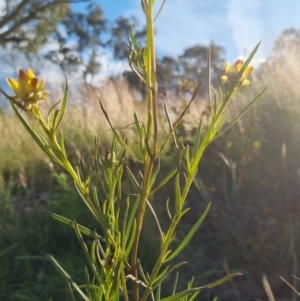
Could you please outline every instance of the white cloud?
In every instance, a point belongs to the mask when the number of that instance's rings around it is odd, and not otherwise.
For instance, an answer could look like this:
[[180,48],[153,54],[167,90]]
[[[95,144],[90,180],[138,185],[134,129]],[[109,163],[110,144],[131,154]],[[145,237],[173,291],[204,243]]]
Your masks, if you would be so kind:
[[[264,33],[262,23],[259,17],[260,1],[258,0],[229,0],[228,3],[226,19],[231,29],[233,38],[239,57],[243,58],[248,56],[258,42],[263,39]],[[266,56],[266,49],[263,43],[260,48],[260,56]]]
[[[156,45],[158,50],[158,54],[174,55],[175,56],[180,55],[184,49],[197,44],[204,44],[208,45],[212,41],[219,45],[225,46],[226,41],[230,40],[229,32],[226,28],[227,24],[224,24],[224,15],[222,15],[225,9],[224,1],[220,0],[201,1],[183,0],[167,0],[161,13],[154,24],[157,32],[156,41]],[[125,13],[126,16],[135,15],[140,20],[141,24],[145,24],[144,16],[141,9],[140,0],[131,0],[135,2],[135,5],[128,8]],[[159,8],[162,0],[156,2],[156,12]]]

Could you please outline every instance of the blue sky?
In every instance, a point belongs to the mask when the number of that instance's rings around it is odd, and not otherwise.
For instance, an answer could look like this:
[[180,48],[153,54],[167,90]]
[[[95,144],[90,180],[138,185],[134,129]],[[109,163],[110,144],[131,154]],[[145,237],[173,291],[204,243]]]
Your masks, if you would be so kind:
[[[275,41],[281,32],[286,29],[291,27],[300,28],[300,1],[294,0],[189,0],[167,0],[164,8],[156,23],[157,35],[156,43],[158,54],[163,55],[180,55],[184,49],[199,43],[202,44],[208,44],[211,42],[224,47],[226,51],[225,56],[226,60],[231,62],[238,58],[243,58],[248,55],[258,42],[262,41],[260,49],[256,57],[256,62],[262,61],[269,55]],[[139,19],[141,24],[144,24],[143,14],[140,5],[141,0],[97,0],[102,7],[107,18],[111,20],[116,19],[119,15],[128,16],[134,15]],[[156,0],[157,9],[160,5],[162,0]]]
[[[232,64],[237,58],[245,58],[259,41],[263,41],[252,65],[254,65],[265,60],[271,52],[274,42],[283,30],[290,28],[300,28],[300,0],[294,0],[171,0],[166,0],[166,4],[155,25],[157,31],[156,42],[158,56],[167,55],[178,56],[188,47],[200,44],[208,45],[212,42],[223,47],[225,51],[225,59]],[[121,15],[126,17],[135,16],[139,20],[141,25],[145,24],[143,13],[141,7],[141,0],[96,0],[102,8],[106,18],[111,21],[115,20]],[[102,50],[99,54],[99,59],[102,65],[101,72],[94,80],[105,79],[107,75],[116,74],[122,74],[129,65],[125,62],[114,62],[110,54]],[[48,66],[46,75],[60,73],[62,80],[64,75],[55,68]],[[2,70],[6,77],[16,73],[9,65]],[[156,11],[160,6],[163,0],[156,0]],[[77,8],[82,9],[85,5],[77,3]],[[21,61],[19,67],[26,68]],[[5,0],[0,0],[1,5]],[[52,77],[57,79],[57,75]]]

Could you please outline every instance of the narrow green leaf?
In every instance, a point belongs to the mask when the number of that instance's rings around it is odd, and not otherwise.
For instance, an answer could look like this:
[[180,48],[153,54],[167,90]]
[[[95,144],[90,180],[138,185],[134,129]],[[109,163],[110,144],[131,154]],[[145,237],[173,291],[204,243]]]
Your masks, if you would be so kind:
[[98,200],[97,188],[95,187],[92,188],[93,195],[93,199],[96,207],[99,213],[100,214],[102,215],[101,211],[102,211],[100,207],[99,198]]
[[161,285],[159,285],[156,290],[156,295],[155,293],[156,297],[152,299],[154,300],[152,301],[160,301],[161,299]]
[[[143,270],[142,266],[140,262],[140,260],[138,260],[137,263],[138,270],[140,274],[142,277],[142,278],[145,282],[144,286],[146,287],[150,287],[146,284],[148,281],[149,277],[148,272],[147,274],[147,275],[146,275]],[[147,277],[147,276],[148,275],[148,278]]]
[[[163,271],[158,275],[157,276],[154,280],[152,284],[153,285],[152,288],[154,289],[162,283],[162,281],[160,281],[167,273],[170,267],[168,266],[166,267],[165,267]],[[158,285],[155,286],[155,284],[156,284]]]
[[138,193],[142,192],[141,191],[141,188],[139,184],[131,171],[128,166],[126,166],[126,170],[133,185]]
[[80,190],[76,183],[74,182],[76,189],[78,193],[81,197],[83,201],[88,208],[103,228],[104,228],[104,219],[103,215],[99,212],[98,213],[97,209],[93,203],[88,201],[83,195]]
[[213,288],[222,284],[237,276],[242,276],[242,274],[240,273],[235,273],[227,276],[210,284],[200,287],[188,289],[184,291],[178,293],[174,295],[173,295],[160,300],[163,301],[175,301],[180,300],[185,297],[194,294],[195,292],[199,292],[204,289],[209,288]]
[[150,195],[154,193],[159,189],[165,185],[178,171],[178,167],[176,167],[159,183],[150,193]]
[[88,296],[89,299],[93,298],[91,297],[90,284],[90,279],[88,270],[86,266],[85,267],[85,282],[86,292]]
[[170,212],[169,205],[169,201],[170,203],[169,197],[166,202],[166,208],[168,216],[169,216],[170,220],[172,220],[172,216]]
[[191,301],[195,300],[198,295],[199,295],[200,291],[198,291],[194,293],[191,297],[186,300]]
[[249,109],[256,103],[265,92],[268,87],[267,85],[258,96],[255,97],[251,102],[236,118],[220,133],[215,136],[212,140],[213,141],[220,137],[221,136],[235,124],[248,110]]
[[237,76],[237,78],[240,78],[245,70],[252,60],[258,49],[261,43],[260,41],[255,47],[247,59],[244,63],[242,67]]
[[100,102],[101,109],[112,130],[114,134],[114,136],[121,146],[124,147],[129,154],[141,163],[142,161],[138,159],[135,155],[126,145],[120,137],[112,124],[112,123],[101,101]]
[[172,291],[172,295],[174,295],[176,292],[178,282],[179,274],[177,271],[175,278]]
[[71,284],[68,282],[67,283],[68,287],[71,298],[72,301],[76,301],[72,288]]
[[158,163],[151,177],[149,184],[149,189],[150,191],[153,185],[160,170],[160,158],[158,158]]
[[45,143],[45,139],[42,140],[40,136],[36,133],[19,112],[16,108],[12,101],[10,99],[10,103],[14,112],[23,125],[27,131],[32,137],[43,151],[55,162],[59,165],[64,168],[64,166],[62,162],[58,159],[49,146]]
[[151,111],[148,111],[148,117],[147,130],[147,134],[146,132],[148,140],[150,140],[152,134],[153,122],[153,116]]
[[8,247],[0,252],[0,257],[3,256],[4,256],[4,254],[8,252],[12,249],[16,248],[16,247],[20,245],[16,243],[17,244],[14,244]]
[[155,22],[157,18],[161,12],[167,0],[163,0],[161,5],[155,17],[153,22]]
[[178,218],[180,216],[181,212],[181,197],[180,188],[179,173],[178,173],[175,178],[175,184],[174,182],[175,190],[175,214]]
[[201,287],[202,289],[206,288],[210,289],[218,286],[223,284],[227,282],[235,277],[239,276],[243,276],[243,274],[241,273],[232,273],[234,274],[230,274],[214,282],[207,285]]
[[195,137],[193,142],[194,146],[193,144],[192,155],[192,161],[193,161],[195,157],[197,152],[198,152],[200,146],[201,134],[202,118],[201,118],[196,131]]
[[64,115],[67,102],[68,98],[68,82],[66,76],[65,78],[65,82],[66,86],[65,88],[64,95],[61,108],[60,107],[58,118],[55,126],[55,130],[57,129],[60,124],[61,121]]
[[146,201],[147,205],[152,213],[153,216],[156,222],[162,241],[164,240],[164,236],[165,236],[161,229],[161,227],[157,216],[154,209],[153,208],[149,201],[149,200],[146,199]]
[[52,107],[48,113],[48,124],[51,124],[51,130],[53,134],[55,131],[55,127],[56,121],[59,116],[60,110],[56,110],[55,112],[50,113],[50,112],[59,102],[57,103]]
[[123,216],[122,229],[122,249],[124,250],[126,246],[126,234],[127,224],[129,209],[130,206],[129,197],[127,197],[126,202],[126,206],[125,211]]
[[126,231],[126,241],[127,241],[131,231],[132,226],[134,221],[134,216],[135,218],[136,211],[139,205],[140,200],[140,196],[138,194],[131,210],[130,211],[130,216],[128,221],[128,225]]
[[63,133],[61,130],[60,135],[61,133],[60,146],[63,154],[67,159],[67,156],[65,148],[64,139]]
[[134,118],[136,127],[139,134],[141,133],[141,128],[139,124],[140,124],[137,114],[134,112]]
[[128,243],[126,247],[125,254],[125,258],[128,258],[129,254],[130,254],[136,233],[136,220],[133,221],[133,226],[131,228],[131,237],[129,239]]
[[186,236],[182,241],[175,251],[173,251],[169,257],[165,259],[165,263],[175,258],[188,244],[206,217],[210,209],[211,205],[211,203],[209,203],[206,208],[204,212],[192,228]]
[[185,148],[185,156],[187,168],[187,172],[189,173],[190,167],[190,151],[189,146],[188,144]]
[[83,239],[79,229],[77,226],[76,221],[75,224],[75,228],[74,226],[75,232],[76,234],[83,251],[85,255],[86,259],[90,266],[92,270],[94,275],[97,279],[99,283],[101,283],[101,279],[100,277],[97,269],[95,260],[93,260]]
[[55,110],[57,111],[53,112],[56,106],[58,106],[58,104],[62,101],[60,100],[58,101],[52,106],[48,112],[48,115],[49,117],[52,112],[54,114],[54,118],[56,118],[55,115],[57,115],[59,111],[60,110]]
[[[176,137],[174,130],[174,129],[167,106],[166,102],[164,102],[164,106],[165,114],[167,118],[168,124],[170,129],[170,133],[169,137],[172,137],[173,139],[174,145],[178,152],[179,150],[179,149]],[[167,138],[163,144],[160,149],[161,149],[160,151],[164,148],[165,144],[169,141],[170,138]]]
[[159,277],[158,279],[156,278],[154,283],[156,284],[154,285],[152,285],[152,289],[155,289],[159,284],[163,283],[163,282],[172,272],[180,267],[185,264],[187,264],[187,262],[183,262],[179,263],[175,265],[171,268],[166,271],[162,276],[157,276]]
[[68,283],[74,287],[74,288],[80,295],[85,301],[91,301],[88,298],[82,291],[74,281],[67,273],[57,262],[52,256],[49,256],[51,261],[60,274],[65,278]]

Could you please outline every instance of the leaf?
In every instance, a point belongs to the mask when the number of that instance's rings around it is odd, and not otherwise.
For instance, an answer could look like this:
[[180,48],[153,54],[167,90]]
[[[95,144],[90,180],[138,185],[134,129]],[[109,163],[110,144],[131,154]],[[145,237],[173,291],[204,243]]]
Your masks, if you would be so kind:
[[131,236],[128,243],[126,247],[125,254],[125,258],[129,258],[128,257],[131,251],[132,246],[134,242],[134,240],[136,233],[136,222],[134,219],[133,224],[133,226],[131,228]]
[[55,126],[55,130],[57,129],[64,115],[67,102],[68,98],[68,82],[66,76],[65,77],[66,86],[65,88],[64,95],[61,108],[60,107],[58,118]]
[[178,280],[179,274],[177,271],[176,276],[174,282],[172,291],[172,295],[173,295],[177,292],[176,291]]
[[72,301],[76,301],[72,288],[71,284],[68,282],[67,283],[71,298]]
[[32,137],[43,151],[55,162],[59,165],[64,168],[64,166],[62,162],[58,159],[51,149],[48,144],[45,143],[45,139],[41,139],[39,136],[32,128],[27,122],[24,118],[19,112],[16,108],[12,101],[10,99],[10,103],[14,112],[23,125],[27,131]]
[[235,273],[226,276],[210,284],[200,287],[189,289],[186,290],[160,300],[163,301],[175,301],[180,300],[185,297],[194,294],[195,292],[199,292],[204,289],[209,288],[207,289],[213,288],[222,284],[237,276],[242,276],[242,274],[240,273]]
[[100,213],[90,199],[89,202],[83,195],[80,190],[77,184],[74,182],[76,189],[78,193],[81,197],[83,201],[88,208],[103,228],[104,228],[104,219],[103,215]]
[[86,245],[83,239],[78,227],[77,226],[76,221],[75,224],[75,232],[76,234],[83,251],[85,255],[86,259],[90,266],[92,270],[94,275],[98,281],[100,284],[101,282],[101,280],[97,269],[96,264],[95,258],[93,259],[90,254]]
[[[77,225],[77,226],[80,232],[94,239],[98,239],[102,241],[105,239],[96,233],[92,231],[85,227],[78,224]],[[70,226],[74,229],[75,229],[75,222],[66,218],[61,216],[54,213],[51,213],[51,217],[56,220],[64,224],[66,224]]]
[[128,225],[126,231],[126,242],[128,239],[129,235],[131,231],[132,226],[134,221],[134,216],[135,218],[136,211],[139,205],[140,198],[139,194],[136,198],[136,199],[131,210],[130,216],[128,221]]
[[204,212],[200,217],[186,236],[182,241],[175,251],[172,252],[170,256],[165,259],[164,263],[165,263],[175,258],[188,244],[206,217],[210,209],[211,205],[211,203],[209,203],[206,208]]
[[51,261],[60,274],[65,278],[68,283],[74,287],[74,288],[80,295],[85,301],[91,301],[88,298],[82,291],[74,281],[57,262],[50,254],[49,256]]
[[61,130],[61,135],[60,144],[61,150],[62,152],[65,157],[66,159],[67,157],[67,156],[65,148],[64,139],[63,133]]
[[128,166],[126,166],[126,169],[129,177],[133,185],[138,193],[142,192],[141,191],[141,188],[139,184],[134,176]]
[[176,167],[159,183],[150,193],[150,195],[154,193],[159,189],[165,185],[178,171],[178,167]]
[[175,178],[175,184],[174,182],[175,188],[175,214],[178,218],[180,216],[181,210],[181,197],[180,188],[179,173],[178,173]]
[[248,66],[252,60],[258,49],[261,43],[260,41],[255,47],[243,65],[237,76],[237,78],[240,78],[245,70]]
[[185,156],[187,168],[187,169],[188,174],[190,170],[190,152],[189,145],[187,145],[185,149]]
[[222,131],[214,137],[211,141],[211,142],[215,140],[221,136],[235,124],[248,110],[249,109],[256,103],[265,92],[268,87],[267,85],[262,91],[262,92],[257,95],[251,102],[236,118]]
[[3,256],[4,256],[4,254],[10,251],[10,250],[15,248],[19,246],[19,244],[15,243],[17,244],[14,244],[8,247],[0,252],[0,257]]
[[147,131],[146,135],[148,140],[150,140],[151,134],[152,136],[153,120],[153,115],[151,111],[148,111],[148,116]]
[[91,299],[90,283],[90,278],[89,273],[87,267],[85,267],[85,283],[86,291],[88,295],[89,299]]
[[200,146],[201,130],[202,122],[202,118],[201,118],[196,131],[195,137],[193,142],[194,146],[193,144],[192,155],[192,159],[193,161],[198,151]]
[[149,200],[146,199],[146,202],[149,208],[152,213],[157,225],[162,241],[163,241],[165,236],[161,229],[161,227],[158,219],[154,209],[153,208],[149,201]]
[[122,249],[124,250],[126,246],[126,234],[127,224],[129,209],[130,206],[129,197],[127,197],[126,202],[126,206],[125,211],[123,217],[123,221],[121,231],[122,229]]
[[166,144],[167,144],[171,137],[172,137],[174,142],[175,147],[179,152],[179,149],[176,137],[174,130],[173,124],[172,124],[170,116],[168,110],[166,102],[164,102],[164,108],[170,130],[170,134],[160,148],[160,151],[158,152],[161,152]]
[[158,163],[151,177],[149,184],[149,189],[150,191],[153,185],[160,170],[160,159],[158,156]]
[[116,139],[122,147],[124,147],[129,154],[141,163],[142,163],[142,161],[138,159],[135,155],[126,145],[122,140],[116,131],[108,115],[108,114],[104,108],[104,107],[101,101],[100,102],[101,109],[112,130]]
[[[155,280],[153,284],[152,283],[152,289],[154,289],[166,279],[172,272],[180,267],[185,264],[187,264],[187,262],[182,262],[180,263],[179,263],[175,265],[171,268],[167,270],[165,269]],[[153,285],[154,284],[155,282],[155,285]]]
[[[161,299],[161,285],[159,285],[156,290],[156,295],[155,293],[156,297],[154,299],[154,295],[152,299],[154,301],[160,301]],[[150,292],[153,293],[153,291]]]
[[197,95],[199,87],[203,84],[202,83],[201,81],[197,86],[194,91],[191,99],[187,105],[181,113],[173,125],[172,125],[167,108],[166,103],[164,103],[164,107],[166,115],[169,125],[171,132],[169,135],[160,147],[158,151],[158,153],[160,153],[171,138],[172,136],[173,138],[173,139],[177,144],[176,140],[176,136],[174,135],[174,131],[183,117],[184,117],[190,107],[192,102],[193,102]]
[[167,0],[163,0],[163,1],[158,11],[158,12],[155,17],[153,22],[155,22],[157,18],[161,12]]
[[134,115],[135,125],[140,136],[141,136],[142,130],[139,124],[140,123],[136,114],[135,112]]

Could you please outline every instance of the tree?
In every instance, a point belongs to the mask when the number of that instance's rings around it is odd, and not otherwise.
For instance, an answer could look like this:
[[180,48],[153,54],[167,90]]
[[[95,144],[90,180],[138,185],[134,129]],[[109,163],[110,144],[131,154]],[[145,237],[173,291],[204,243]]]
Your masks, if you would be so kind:
[[108,46],[112,48],[114,57],[115,59],[122,60],[126,59],[127,60],[129,52],[128,45],[129,44],[128,39],[130,35],[132,29],[134,30],[137,41],[141,43],[145,43],[146,30],[142,28],[139,28],[139,24],[137,19],[133,16],[129,18],[127,18],[120,16],[114,23],[111,28],[110,32],[111,36],[110,40],[107,43]]
[[[99,36],[106,30],[106,23],[101,8],[91,0],[6,0],[2,15],[0,18],[0,47],[14,51],[18,51],[22,53],[29,59],[37,55],[42,48],[47,45],[54,47],[43,54],[45,58],[50,60],[58,65],[65,70],[69,68],[76,69],[79,65],[83,63],[83,53],[87,62],[94,62],[94,59],[90,59],[85,57],[91,56],[95,57],[96,48],[104,44]],[[86,3],[85,9],[81,12],[75,11],[73,3]],[[97,72],[97,68],[93,68],[93,72]],[[92,69],[87,67],[87,71]]]
[[183,54],[176,58],[172,57],[166,56],[159,60],[157,66],[158,74],[158,78],[165,87],[167,89],[172,91],[177,94],[191,94],[199,83],[200,81],[207,82],[207,58],[208,48],[210,47],[211,55],[211,79],[214,84],[218,78],[218,74],[224,69],[224,61],[222,57],[223,52],[223,48],[212,44],[208,47],[201,45],[196,45],[184,50]]

